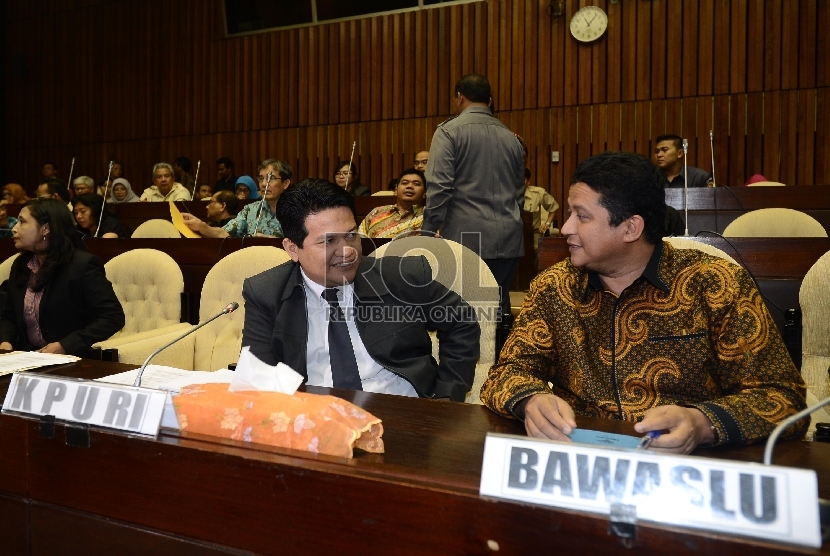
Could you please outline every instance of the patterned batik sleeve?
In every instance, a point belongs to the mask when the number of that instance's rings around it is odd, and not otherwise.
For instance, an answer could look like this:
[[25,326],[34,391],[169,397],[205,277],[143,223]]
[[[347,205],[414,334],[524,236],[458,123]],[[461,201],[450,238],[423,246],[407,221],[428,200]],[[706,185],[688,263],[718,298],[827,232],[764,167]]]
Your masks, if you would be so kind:
[[552,374],[557,358],[550,321],[554,308],[553,297],[559,295],[555,290],[555,273],[550,269],[532,281],[530,291],[514,324],[511,333],[502,350],[498,363],[491,368],[487,378],[481,389],[481,399],[484,404],[496,413],[509,417],[514,417],[513,410],[519,401],[539,393],[552,393],[547,383],[552,380]]
[[[726,280],[725,288],[712,288],[725,292],[724,296],[711,297],[706,301],[711,312],[710,337],[714,339],[718,362],[712,377],[723,395],[708,402],[693,404],[707,416],[716,428],[718,444],[750,444],[766,438],[781,421],[806,407],[805,395],[806,387],[787,350],[756,286],[743,268],[724,262],[727,272],[712,272],[709,277],[714,280]],[[810,421],[803,420],[788,429],[784,437],[802,437]]]

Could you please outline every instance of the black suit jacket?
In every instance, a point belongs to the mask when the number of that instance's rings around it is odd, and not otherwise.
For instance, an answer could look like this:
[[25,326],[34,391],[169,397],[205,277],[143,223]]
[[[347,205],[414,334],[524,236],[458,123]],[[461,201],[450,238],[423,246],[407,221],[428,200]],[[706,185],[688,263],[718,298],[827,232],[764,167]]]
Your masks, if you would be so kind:
[[[379,364],[410,382],[421,397],[448,398],[461,402],[472,385],[479,353],[480,328],[473,309],[456,294],[432,279],[432,270],[424,257],[390,257],[362,259],[354,284],[356,326],[367,351]],[[299,263],[289,262],[245,280],[243,287],[245,317],[242,345],[247,346],[256,357],[272,366],[282,361],[307,378],[306,358],[307,328],[305,292]],[[440,364],[432,356],[432,344],[427,330],[438,330]]]
[[[124,312],[105,273],[101,260],[96,256],[83,251],[75,250],[70,261],[57,271],[45,287],[40,306],[39,326],[46,343],[59,342],[67,354],[81,356],[94,343],[107,339],[124,326],[125,320]],[[0,316],[0,342],[10,342],[15,349],[28,350],[32,349],[27,337],[23,314],[23,308],[26,285],[20,286],[15,278],[22,272],[28,277],[31,273],[27,267],[31,254],[25,252],[13,262],[8,287],[8,291]]]

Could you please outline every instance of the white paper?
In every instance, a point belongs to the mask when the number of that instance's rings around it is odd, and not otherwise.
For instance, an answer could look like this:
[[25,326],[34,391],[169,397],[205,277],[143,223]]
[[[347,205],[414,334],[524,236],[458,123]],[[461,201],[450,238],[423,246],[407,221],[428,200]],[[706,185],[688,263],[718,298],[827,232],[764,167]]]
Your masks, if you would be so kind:
[[[222,383],[231,383],[235,372],[223,368],[214,372],[193,371],[158,365],[148,365],[142,377],[141,387],[165,390],[176,393],[183,387],[193,384]],[[129,371],[96,379],[103,382],[119,384],[133,385],[137,376],[139,369]]]
[[51,354],[36,352],[15,351],[13,352],[0,355],[0,376],[22,371],[54,365],[73,363],[81,358],[71,355]]
[[293,395],[302,383],[304,377],[286,365],[279,362],[277,366],[269,366],[250,353],[249,346],[242,348],[235,372],[228,390],[232,392],[241,391],[259,391],[278,392]]

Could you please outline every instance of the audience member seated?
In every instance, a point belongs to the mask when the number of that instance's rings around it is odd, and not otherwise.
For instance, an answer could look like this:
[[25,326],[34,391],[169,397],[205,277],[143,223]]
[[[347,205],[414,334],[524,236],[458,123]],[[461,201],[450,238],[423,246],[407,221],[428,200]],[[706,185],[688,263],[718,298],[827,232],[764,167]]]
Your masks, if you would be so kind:
[[121,163],[117,161],[113,161],[112,167],[109,176],[105,176],[99,180],[98,185],[97,193],[103,197],[108,201],[109,203],[112,197],[112,188],[115,180],[123,177],[123,168]]
[[212,187],[208,184],[203,184],[198,187],[197,192],[195,196],[197,200],[210,201],[213,194]]
[[415,169],[425,173],[428,161],[429,151],[419,151],[415,156],[413,165]]
[[125,238],[130,236],[119,220],[109,213],[105,206],[103,197],[94,193],[88,193],[75,198],[73,211],[78,230],[83,237],[116,238]]
[[250,176],[244,175],[237,178],[236,181],[235,190],[237,199],[241,201],[250,200],[250,201],[259,200],[261,196],[254,180]]
[[[525,167],[524,176],[524,182],[525,188],[523,209],[533,214],[534,244],[534,249],[538,249],[538,239],[549,230],[555,217],[555,211],[559,208],[559,204],[548,191],[540,187],[531,185],[530,182],[532,174],[529,168]],[[548,214],[544,224],[541,220],[541,210],[543,207]]]
[[94,192],[94,182],[92,178],[88,176],[79,176],[78,178],[74,179],[72,183],[72,187],[75,196],[81,195]]
[[23,204],[29,200],[23,188],[19,184],[13,183],[9,183],[4,186],[2,192],[2,202],[9,204]]
[[12,230],[17,223],[17,219],[8,215],[6,205],[0,202],[0,238],[12,238]]
[[42,173],[42,178],[45,182],[45,180],[54,179],[58,179],[58,166],[53,162],[47,162],[42,165],[41,171]]
[[[523,419],[528,435],[563,440],[576,426],[575,415],[634,421],[637,433],[666,431],[650,445],[661,452],[689,453],[699,445],[746,444],[761,441],[785,418],[805,408],[805,386],[749,273],[734,263],[693,249],[676,249],[661,240],[666,209],[662,174],[644,155],[608,151],[583,161],[574,172],[568,197],[568,218],[561,230],[570,248],[571,258],[549,268],[536,277],[497,364],[492,367],[480,394],[483,402],[498,414]],[[803,436],[809,422],[802,421],[784,433],[790,438]]]
[[181,184],[174,181],[174,171],[171,165],[165,162],[160,162],[155,165],[152,172],[154,185],[144,190],[140,198],[141,202],[152,202],[190,200],[190,194]]
[[185,189],[187,189],[190,194],[193,194],[195,186],[195,181],[192,175],[189,173],[192,166],[191,160],[186,157],[179,157],[174,160],[173,167],[177,182],[182,184]]
[[[663,182],[664,187],[677,188],[683,188],[685,183],[684,172],[684,152],[682,146],[682,139],[676,135],[669,134],[658,136],[655,141],[654,159],[664,178]],[[712,183],[712,177],[706,171],[688,165],[688,187],[706,187]]]
[[112,193],[111,197],[107,201],[107,202],[116,204],[125,203],[139,202],[139,197],[132,191],[130,182],[122,177],[117,179],[113,180]]
[[64,353],[80,356],[94,343],[108,338],[124,326],[125,320],[124,312],[105,274],[103,265],[99,258],[86,252],[81,237],[74,228],[70,215],[63,202],[52,199],[35,199],[22,208],[13,233],[15,247],[24,251],[13,263],[8,284],[8,291],[0,316],[0,349],[35,350],[47,353]]
[[425,179],[422,172],[413,168],[409,168],[403,171],[399,178],[396,193],[396,204],[378,207],[374,209],[366,216],[361,225],[359,231],[361,235],[371,238],[389,238],[402,237],[420,231],[423,221],[423,207],[425,195]]
[[259,202],[249,203],[230,221],[222,227],[213,227],[191,214],[183,213],[184,223],[192,230],[198,233],[203,237],[222,238],[227,237],[246,237],[250,236],[265,237],[283,237],[283,230],[276,216],[276,207],[277,201],[284,190],[291,185],[292,171],[289,165],[285,162],[274,159],[266,159],[258,167],[259,193],[263,197]]
[[229,223],[238,213],[238,200],[232,191],[222,190],[212,196],[206,207],[206,211],[207,215],[206,222],[210,227],[223,227]]
[[[431,268],[425,257],[385,257],[377,261],[362,259],[361,240],[357,233],[354,198],[339,187],[323,180],[306,180],[287,189],[278,202],[277,213],[286,230],[283,246],[292,260],[243,281],[245,312],[242,346],[249,346],[252,354],[271,366],[283,361],[302,375],[306,384],[402,395],[463,401],[472,384],[479,351],[480,328],[471,307],[456,294],[433,279]],[[423,309],[419,318],[377,318],[378,311],[359,310],[376,308],[411,309],[414,305]],[[432,345],[428,330],[437,330],[439,342],[439,361],[432,357]],[[437,314],[458,316],[442,319],[434,318]]]
[[334,180],[337,185],[345,189],[354,196],[370,196],[371,192],[370,187],[360,183],[358,170],[355,164],[351,162],[351,170],[349,161],[341,161],[334,170]]
[[70,210],[72,210],[72,206],[70,202],[70,196],[69,191],[65,184],[59,180],[55,179],[50,179],[38,185],[36,192],[37,198],[53,198],[64,202]]
[[229,157],[222,157],[216,160],[218,179],[213,189],[216,191],[225,190],[234,191],[235,182],[234,171],[234,163]]

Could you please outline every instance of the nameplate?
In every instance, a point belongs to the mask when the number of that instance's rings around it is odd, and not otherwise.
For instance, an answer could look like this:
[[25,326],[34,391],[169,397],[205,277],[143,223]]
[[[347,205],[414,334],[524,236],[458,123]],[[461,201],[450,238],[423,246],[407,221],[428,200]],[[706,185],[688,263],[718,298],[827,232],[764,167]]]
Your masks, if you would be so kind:
[[75,423],[80,423],[155,437],[158,432],[166,401],[170,394],[163,391],[68,378],[19,372],[13,375],[1,412],[35,416],[53,415],[57,420]]
[[821,547],[817,479],[815,471],[696,457],[667,455],[644,450],[603,448],[500,434],[488,434],[486,438],[480,488],[480,495],[609,515],[611,504],[624,504],[636,512],[636,520],[705,530],[815,547]]

